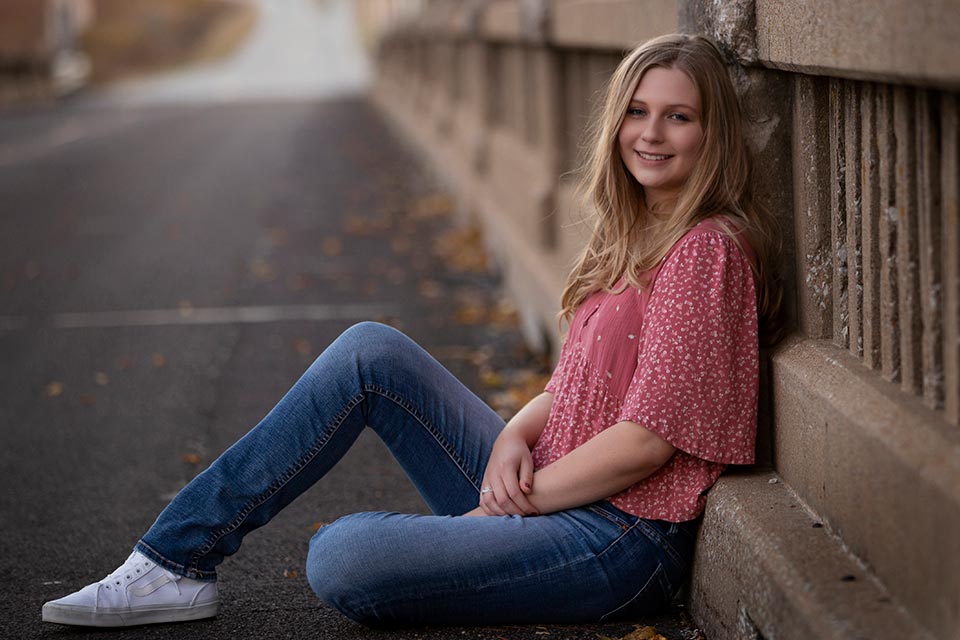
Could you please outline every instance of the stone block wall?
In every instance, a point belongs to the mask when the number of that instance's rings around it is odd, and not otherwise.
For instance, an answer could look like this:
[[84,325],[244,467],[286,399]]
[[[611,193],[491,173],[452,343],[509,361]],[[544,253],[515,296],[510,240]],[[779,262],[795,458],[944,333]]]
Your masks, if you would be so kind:
[[710,493],[689,598],[690,610],[710,638],[826,638],[929,637],[945,640],[960,636],[960,246],[957,90],[960,86],[960,2],[812,0],[789,4],[776,0],[435,0],[390,22],[378,39],[376,101],[428,158],[458,198],[463,215],[481,224],[522,314],[525,333],[532,345],[557,352],[560,336],[554,319],[564,278],[588,231],[573,192],[585,124],[608,76],[627,49],[650,37],[677,30],[709,34],[729,51],[756,162],[758,195],[780,222],[788,305],[796,329],[781,345],[763,353],[760,465],[730,470]]

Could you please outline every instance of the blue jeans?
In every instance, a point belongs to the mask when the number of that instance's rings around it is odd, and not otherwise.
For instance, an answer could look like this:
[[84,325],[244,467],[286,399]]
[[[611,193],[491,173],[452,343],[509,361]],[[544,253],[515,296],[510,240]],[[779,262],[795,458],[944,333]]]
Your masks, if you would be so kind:
[[217,564],[238,550],[245,534],[263,525],[334,466],[368,425],[387,445],[435,515],[418,515],[380,512],[351,514],[321,528],[311,539],[305,574],[321,600],[353,619],[372,626],[387,623],[464,625],[615,620],[653,613],[666,607],[685,579],[693,551],[696,522],[678,524],[638,518],[604,501],[542,516],[459,516],[478,505],[480,482],[495,439],[504,426],[503,420],[412,340],[387,325],[364,322],[347,330],[319,356],[270,414],[180,491],[137,545],[137,549],[171,571],[199,580],[215,580]]

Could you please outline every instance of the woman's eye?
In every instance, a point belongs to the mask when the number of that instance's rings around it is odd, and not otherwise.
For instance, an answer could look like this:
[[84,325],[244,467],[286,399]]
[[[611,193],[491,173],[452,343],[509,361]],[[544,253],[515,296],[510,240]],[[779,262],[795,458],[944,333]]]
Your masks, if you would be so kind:
[[628,109],[627,113],[630,115],[635,116],[640,116],[645,115],[645,111],[643,109],[637,108],[630,108],[632,109]]
[[669,116],[670,118],[682,121],[686,121],[690,120],[683,114],[681,113],[674,113]]

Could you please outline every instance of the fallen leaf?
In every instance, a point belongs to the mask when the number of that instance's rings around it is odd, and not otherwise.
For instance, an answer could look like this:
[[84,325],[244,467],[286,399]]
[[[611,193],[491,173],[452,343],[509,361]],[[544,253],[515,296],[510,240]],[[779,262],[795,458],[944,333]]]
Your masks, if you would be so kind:
[[120,370],[126,370],[130,368],[132,363],[129,357],[125,356],[120,356],[116,358],[115,363],[116,368]]
[[429,279],[425,279],[420,281],[418,288],[420,295],[426,298],[433,299],[439,298],[442,293],[442,287],[437,281]]
[[490,387],[500,387],[502,384],[502,380],[501,376],[491,369],[487,368],[482,368],[479,375],[481,383],[485,386]]
[[290,291],[301,291],[308,288],[312,285],[312,278],[308,275],[301,272],[287,278],[287,286]]
[[469,303],[457,309],[454,313],[454,319],[457,324],[462,325],[475,325],[484,322],[485,311],[482,306],[473,303]]
[[200,455],[193,453],[185,453],[180,455],[180,459],[185,462],[194,465],[198,465],[201,463],[202,459]]
[[194,309],[193,305],[190,301],[186,299],[181,299],[178,304],[178,312],[181,317],[188,317],[192,314]]
[[368,261],[368,272],[373,275],[381,275],[388,269],[388,263],[383,257],[375,257]]
[[365,235],[371,232],[371,226],[368,219],[358,214],[348,214],[345,218],[342,225],[342,230],[346,233],[352,235]]
[[400,285],[406,281],[406,272],[402,268],[398,267],[392,267],[387,273],[387,278],[391,284],[396,285]]
[[81,405],[86,406],[93,406],[96,402],[96,397],[90,394],[84,394],[80,395],[78,399]]
[[299,575],[298,571],[294,570],[284,570],[283,575],[286,578],[297,578]]
[[390,245],[393,252],[397,254],[406,254],[412,249],[412,243],[410,239],[403,236],[396,236],[391,241]]
[[276,270],[271,265],[261,258],[256,258],[250,266],[250,270],[256,281],[261,282],[268,282],[274,280],[276,277]]
[[96,372],[94,376],[94,380],[97,385],[101,386],[105,386],[109,384],[109,376],[104,372]]
[[333,236],[325,238],[321,244],[321,249],[324,254],[328,256],[334,256],[339,255],[342,251],[342,243],[339,237]]
[[433,253],[456,271],[476,273],[485,273],[488,269],[488,258],[483,242],[482,232],[478,224],[453,228],[442,234],[434,240]]
[[45,386],[44,392],[47,397],[57,397],[63,394],[64,386],[60,381],[52,381]]
[[167,360],[165,356],[158,352],[156,352],[151,355],[151,361],[152,365],[156,368],[164,368],[167,364]]
[[654,626],[642,626],[636,625],[633,631],[622,637],[618,640],[668,640],[658,633]]
[[418,220],[422,220],[435,218],[447,215],[453,211],[454,203],[448,194],[444,193],[434,193],[418,199],[413,204],[411,208],[411,218]]
[[314,522],[311,526],[310,529],[315,532],[317,531],[324,526],[325,526],[329,523],[321,521],[316,521],[318,522]]
[[27,280],[33,280],[39,277],[40,273],[39,264],[35,261],[28,261],[24,266],[24,275]]
[[304,355],[308,355],[311,353],[312,349],[311,345],[309,341],[303,338],[300,338],[295,340],[293,344],[294,348],[299,354]]
[[274,247],[281,247],[286,246],[288,239],[288,233],[285,228],[275,227],[268,230],[270,237],[271,245]]

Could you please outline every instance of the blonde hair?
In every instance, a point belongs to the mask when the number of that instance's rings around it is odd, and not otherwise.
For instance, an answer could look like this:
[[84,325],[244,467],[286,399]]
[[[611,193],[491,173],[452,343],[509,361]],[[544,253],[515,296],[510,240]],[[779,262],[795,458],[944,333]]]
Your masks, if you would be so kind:
[[[628,286],[643,288],[650,284],[642,281],[641,273],[656,266],[678,240],[701,220],[721,213],[734,219],[757,256],[758,307],[763,344],[773,344],[780,336],[779,314],[782,296],[775,263],[779,243],[773,233],[773,220],[753,202],[749,153],[743,135],[739,102],[719,48],[707,38],[698,35],[672,34],[651,39],[628,54],[620,63],[607,84],[605,98],[587,133],[589,143],[578,190],[587,211],[595,218],[590,239],[571,270],[562,295],[558,322],[570,322],[576,309],[590,293],[602,289],[616,294],[613,288],[622,274]],[[657,218],[645,205],[643,188],[627,170],[620,156],[618,132],[631,99],[643,75],[654,67],[679,69],[691,78],[700,95],[703,135],[696,165],[672,203],[673,211],[663,220]],[[735,234],[722,224],[734,242]]]

